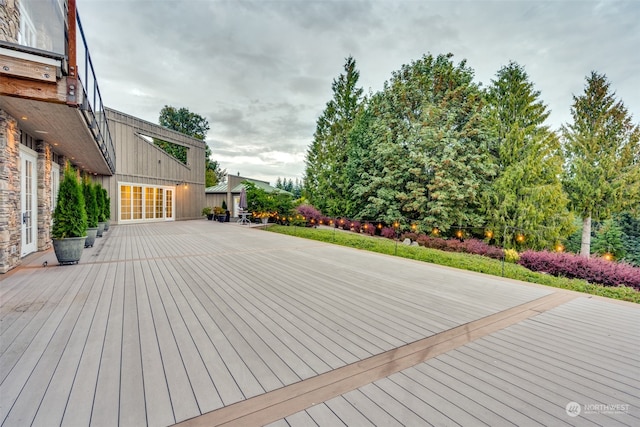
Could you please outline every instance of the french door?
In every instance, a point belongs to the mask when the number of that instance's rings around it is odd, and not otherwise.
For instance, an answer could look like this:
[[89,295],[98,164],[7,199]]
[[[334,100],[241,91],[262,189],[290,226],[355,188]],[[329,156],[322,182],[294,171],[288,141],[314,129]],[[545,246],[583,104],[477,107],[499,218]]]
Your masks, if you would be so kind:
[[119,183],[119,221],[124,222],[145,221],[174,220],[175,213],[174,194],[174,187],[168,187]]
[[20,214],[21,228],[21,256],[24,256],[37,250],[37,161],[37,153],[24,146],[20,145],[21,181],[21,210]]

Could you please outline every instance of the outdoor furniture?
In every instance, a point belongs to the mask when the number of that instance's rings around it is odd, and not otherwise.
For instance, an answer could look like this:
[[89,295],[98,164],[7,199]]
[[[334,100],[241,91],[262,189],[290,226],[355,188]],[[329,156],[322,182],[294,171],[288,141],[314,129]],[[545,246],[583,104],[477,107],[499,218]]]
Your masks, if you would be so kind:
[[250,224],[250,220],[251,219],[247,218],[251,216],[251,213],[243,210],[239,212],[240,216],[240,217],[237,222],[238,224],[242,224],[242,225],[246,224]]

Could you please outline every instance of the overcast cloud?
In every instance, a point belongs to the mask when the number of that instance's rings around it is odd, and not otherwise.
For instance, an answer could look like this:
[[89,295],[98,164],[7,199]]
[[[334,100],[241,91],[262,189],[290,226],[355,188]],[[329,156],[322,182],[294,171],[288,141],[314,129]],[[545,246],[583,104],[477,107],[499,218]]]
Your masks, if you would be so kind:
[[453,53],[455,62],[465,59],[476,72],[476,80],[488,86],[498,69],[512,60],[523,65],[551,112],[548,124],[555,128],[569,121],[572,96],[582,93],[586,75],[593,70],[607,75],[618,97],[622,99],[638,123],[640,119],[640,1],[569,1],[402,1],[327,1],[281,0],[277,1],[159,0],[76,0],[105,104],[110,107],[155,123],[163,106],[185,107],[208,118],[211,127],[207,139],[216,160],[231,173],[275,182],[277,177],[303,178],[305,151],[312,140],[316,120],[332,96],[330,82],[340,74],[346,57],[353,54],[360,72],[360,84],[367,92],[380,90],[393,71],[427,53]]

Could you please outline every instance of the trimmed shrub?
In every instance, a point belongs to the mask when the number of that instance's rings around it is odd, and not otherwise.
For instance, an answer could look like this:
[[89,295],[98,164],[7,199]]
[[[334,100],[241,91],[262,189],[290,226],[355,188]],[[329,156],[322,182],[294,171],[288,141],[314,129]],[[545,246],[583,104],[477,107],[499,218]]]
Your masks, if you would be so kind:
[[94,228],[98,227],[98,219],[99,217],[97,201],[96,188],[92,184],[89,178],[85,176],[83,179],[82,184],[83,195],[85,203],[85,208],[87,216],[87,226],[90,228]]
[[86,236],[87,222],[87,217],[82,188],[74,170],[68,164],[65,168],[63,179],[59,186],[57,202],[53,215],[53,224],[51,230],[51,236],[55,239],[61,239],[71,237],[82,237]]
[[396,236],[396,231],[394,228],[390,227],[383,227],[381,230],[381,236],[391,239],[394,239]]
[[361,231],[361,223],[358,221],[350,221],[350,230],[356,233],[360,233]]
[[105,209],[106,201],[105,196],[106,198],[106,192],[102,187],[100,183],[95,183],[94,186],[95,191],[98,210],[98,222],[105,222],[107,218]]
[[596,283],[608,286],[628,286],[640,291],[640,269],[625,263],[618,263],[599,258],[589,258],[567,253],[557,253],[545,251],[537,252],[529,250],[520,254],[519,264],[533,271],[544,272],[555,276],[582,279],[592,283]]

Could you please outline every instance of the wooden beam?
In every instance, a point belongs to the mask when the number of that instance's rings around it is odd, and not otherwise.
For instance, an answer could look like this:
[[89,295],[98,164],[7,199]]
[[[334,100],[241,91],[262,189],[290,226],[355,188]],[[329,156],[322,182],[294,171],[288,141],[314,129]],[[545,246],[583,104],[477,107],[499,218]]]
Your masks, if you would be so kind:
[[8,56],[0,55],[0,74],[9,76],[20,77],[33,80],[55,83],[56,79],[57,70],[55,66],[36,62],[28,60],[15,58]]
[[62,79],[56,84],[52,84],[47,82],[28,80],[20,78],[3,75],[0,87],[0,96],[8,96],[29,99],[46,102],[63,103],[67,103],[66,79]]
[[69,75],[73,77],[77,77],[77,67],[76,44],[76,0],[68,0],[68,15],[67,19],[68,25],[68,41],[67,50],[69,71]]

